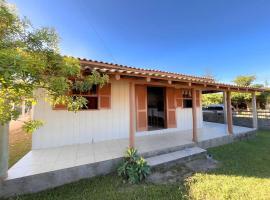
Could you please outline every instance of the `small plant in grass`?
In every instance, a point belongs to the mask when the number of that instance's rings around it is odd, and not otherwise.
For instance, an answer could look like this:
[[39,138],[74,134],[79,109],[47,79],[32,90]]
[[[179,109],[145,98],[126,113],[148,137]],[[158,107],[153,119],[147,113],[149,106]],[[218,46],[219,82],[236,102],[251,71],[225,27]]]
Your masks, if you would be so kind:
[[124,159],[120,165],[118,169],[118,175],[122,177],[125,181],[127,181],[132,184],[141,182],[142,181],[150,174],[150,167],[147,163],[143,157],[139,156],[136,149],[132,148],[128,148],[125,155]]

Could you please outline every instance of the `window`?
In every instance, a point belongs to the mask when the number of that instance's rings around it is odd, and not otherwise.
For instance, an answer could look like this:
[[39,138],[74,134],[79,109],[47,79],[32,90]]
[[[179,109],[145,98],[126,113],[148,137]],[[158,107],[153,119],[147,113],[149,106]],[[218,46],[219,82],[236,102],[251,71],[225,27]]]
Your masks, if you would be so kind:
[[77,90],[72,90],[72,95],[77,96],[81,96],[87,99],[88,102],[87,102],[86,106],[83,107],[82,110],[85,110],[98,109],[98,86],[94,85],[93,85],[90,91],[85,92],[81,92]]
[[183,107],[186,108],[192,108],[192,99],[184,99],[183,102]]
[[82,108],[82,110],[93,109],[98,109],[98,97],[93,97],[85,96],[85,97],[87,100],[88,101],[86,106]]
[[[88,110],[105,109],[109,109],[111,106],[111,85],[110,83],[105,85],[101,88],[98,86],[94,85],[91,89],[90,91],[85,92],[81,92],[78,90],[73,89],[70,94],[70,95],[75,96],[81,96],[87,99],[88,102],[87,103],[81,110]],[[58,104],[60,105],[55,105],[54,110],[64,110],[66,109],[66,105],[62,105]]]
[[191,90],[183,90],[183,94],[182,92],[183,96],[183,108],[192,108],[192,94]]

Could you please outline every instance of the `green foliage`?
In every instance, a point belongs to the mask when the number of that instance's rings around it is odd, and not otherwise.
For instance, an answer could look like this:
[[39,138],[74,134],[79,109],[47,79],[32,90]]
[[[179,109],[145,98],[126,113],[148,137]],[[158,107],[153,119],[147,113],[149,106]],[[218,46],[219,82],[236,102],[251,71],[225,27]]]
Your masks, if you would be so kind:
[[[259,88],[261,88],[265,86],[262,84],[253,84],[253,83],[256,79],[256,77],[252,75],[253,76],[237,76],[233,81],[236,85],[241,86],[249,86]],[[232,92],[231,96],[232,102],[236,107],[240,104],[246,104],[251,102],[252,98],[252,97],[251,93],[246,93]],[[213,104],[221,104],[223,100],[222,99],[222,94],[220,93],[215,93],[211,94],[204,94],[202,97],[202,102],[203,106],[205,106]],[[269,97],[269,92],[264,92],[262,93],[256,93],[257,99],[260,106],[265,107],[267,103],[268,95]]]
[[76,91],[86,92],[91,90],[94,84],[95,85],[100,85],[98,86],[103,87],[109,80],[109,76],[105,74],[101,74],[94,70],[93,70],[91,74],[86,76],[82,78],[84,79],[75,80],[75,81],[73,85],[73,89],[78,90]]
[[236,85],[241,86],[251,86],[254,81],[256,80],[256,76],[252,75],[250,76],[237,76],[233,81]]
[[124,159],[118,169],[118,175],[122,177],[123,179],[128,181],[130,183],[138,183],[144,180],[150,173],[150,168],[146,161],[141,157],[137,155],[137,150],[133,148],[128,148]]
[[239,104],[244,103],[251,102],[252,98],[252,97],[251,93],[244,93],[232,92],[231,95],[232,103],[235,104]]
[[19,113],[12,108],[20,105],[23,99],[29,104],[34,103],[37,99],[34,93],[35,90],[42,88],[46,90],[51,104],[55,104],[60,101],[67,105],[69,111],[77,111],[81,108],[86,105],[87,101],[84,97],[72,97],[68,96],[68,92],[73,89],[75,83],[69,80],[72,78],[83,80],[83,84],[79,89],[83,91],[88,90],[95,84],[102,86],[108,82],[108,75],[102,75],[95,71],[86,77],[82,77],[80,62],[76,59],[72,57],[67,57],[60,55],[58,46],[59,38],[57,34],[53,28],[41,28],[37,29],[32,26],[29,20],[20,18],[13,8],[4,0],[0,0],[0,97],[0,123],[4,124],[13,119],[17,119]]
[[223,94],[221,93],[214,93],[212,94],[206,94],[202,95],[202,102],[203,106],[205,106],[213,104],[222,104],[223,100]]
[[30,133],[32,134],[33,132],[42,126],[43,126],[44,122],[40,120],[29,120],[31,121],[24,122],[24,123],[23,127],[22,127],[25,132]]

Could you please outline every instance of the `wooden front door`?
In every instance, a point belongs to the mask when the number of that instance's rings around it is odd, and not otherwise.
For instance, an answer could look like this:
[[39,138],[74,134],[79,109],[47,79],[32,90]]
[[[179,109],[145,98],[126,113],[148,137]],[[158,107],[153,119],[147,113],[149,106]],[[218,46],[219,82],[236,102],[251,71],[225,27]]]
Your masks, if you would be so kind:
[[148,126],[147,111],[147,87],[144,85],[136,85],[135,88],[136,109],[136,125],[137,131],[144,131],[148,130]]
[[173,88],[167,87],[166,90],[166,100],[167,122],[167,128],[176,128],[176,113],[175,96],[175,89]]

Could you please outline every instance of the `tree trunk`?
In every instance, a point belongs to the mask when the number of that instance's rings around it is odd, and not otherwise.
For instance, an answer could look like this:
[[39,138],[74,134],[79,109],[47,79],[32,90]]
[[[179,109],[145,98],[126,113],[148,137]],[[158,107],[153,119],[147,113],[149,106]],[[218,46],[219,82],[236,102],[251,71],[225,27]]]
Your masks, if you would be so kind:
[[8,151],[9,141],[9,123],[7,123],[3,125],[0,122],[0,180],[5,179],[7,177],[8,165],[8,161],[9,155]]

